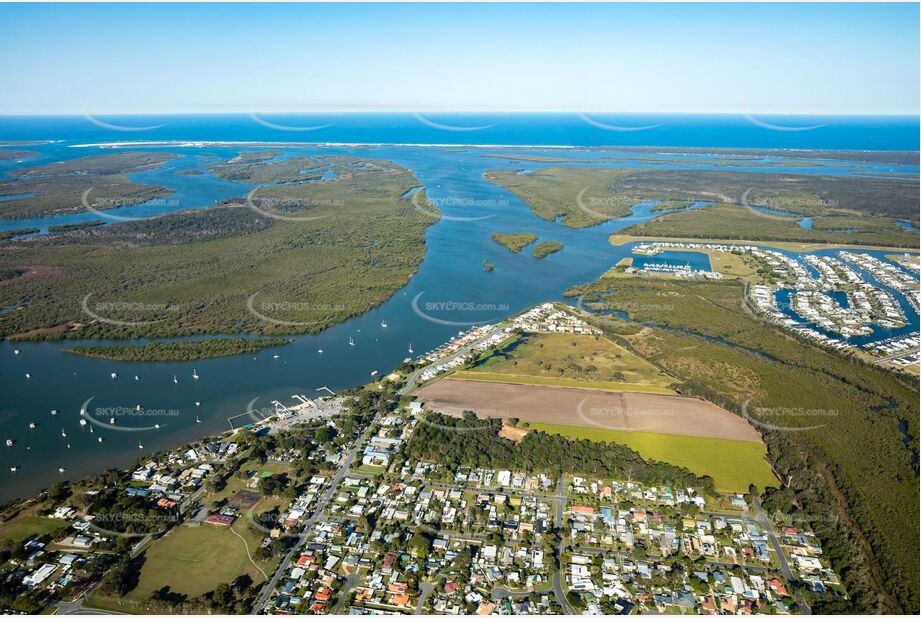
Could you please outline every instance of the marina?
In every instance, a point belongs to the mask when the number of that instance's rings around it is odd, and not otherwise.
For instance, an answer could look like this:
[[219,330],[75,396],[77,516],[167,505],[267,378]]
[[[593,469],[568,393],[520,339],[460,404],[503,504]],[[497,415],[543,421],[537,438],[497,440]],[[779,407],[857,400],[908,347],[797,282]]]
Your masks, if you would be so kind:
[[[654,242],[637,245],[633,251],[643,256],[657,256],[676,249],[695,249],[747,255],[769,268],[777,282],[772,285],[757,284],[749,287],[748,298],[751,305],[763,316],[823,345],[839,349],[856,348],[878,354],[902,351],[902,347],[891,350],[879,342],[885,340],[916,341],[919,325],[918,306],[919,278],[876,251],[836,250],[828,249],[806,254],[798,254],[753,245],[713,243],[673,242]],[[658,272],[688,272],[688,268],[667,270],[663,268]],[[903,367],[911,363],[902,361],[911,355],[905,354],[896,365]]]

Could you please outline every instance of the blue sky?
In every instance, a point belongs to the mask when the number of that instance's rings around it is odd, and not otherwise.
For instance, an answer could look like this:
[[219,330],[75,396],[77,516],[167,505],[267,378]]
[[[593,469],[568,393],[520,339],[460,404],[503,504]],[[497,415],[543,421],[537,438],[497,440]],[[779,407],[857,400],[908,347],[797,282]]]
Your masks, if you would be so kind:
[[194,5],[4,5],[0,5],[0,114],[90,113],[259,112],[342,110],[499,111],[721,112],[835,114],[919,114],[919,7],[915,4],[709,4],[457,5],[435,4],[375,5],[206,4]]

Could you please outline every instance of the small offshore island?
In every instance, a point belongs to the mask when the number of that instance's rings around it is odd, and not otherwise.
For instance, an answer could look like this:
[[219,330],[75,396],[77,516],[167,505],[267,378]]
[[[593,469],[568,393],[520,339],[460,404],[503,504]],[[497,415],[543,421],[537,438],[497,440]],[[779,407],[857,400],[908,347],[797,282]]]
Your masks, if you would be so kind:
[[277,338],[214,338],[175,342],[160,342],[137,345],[83,346],[65,349],[66,352],[89,357],[123,361],[142,362],[163,362],[206,359],[239,354],[251,354],[264,349],[286,345],[291,340]]
[[510,251],[514,253],[520,253],[524,248],[533,243],[538,239],[538,235],[526,232],[522,233],[506,233],[494,232],[492,235],[493,240],[504,246]]

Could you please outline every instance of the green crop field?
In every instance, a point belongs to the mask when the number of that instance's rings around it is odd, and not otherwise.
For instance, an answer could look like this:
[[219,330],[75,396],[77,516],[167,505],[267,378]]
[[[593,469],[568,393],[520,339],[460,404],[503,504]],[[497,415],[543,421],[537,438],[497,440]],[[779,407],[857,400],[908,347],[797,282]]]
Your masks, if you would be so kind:
[[576,440],[583,439],[598,442],[613,442],[624,445],[638,452],[645,459],[659,461],[686,468],[698,475],[712,477],[717,491],[729,493],[747,492],[751,483],[762,489],[779,484],[765,457],[765,447],[757,442],[642,432],[633,432],[592,427],[578,427],[554,424],[531,423],[530,428]]
[[675,392],[667,387],[642,384],[580,380],[508,373],[493,373],[481,371],[457,371],[447,379],[454,378],[458,379],[531,385],[597,389],[603,390],[673,395]]

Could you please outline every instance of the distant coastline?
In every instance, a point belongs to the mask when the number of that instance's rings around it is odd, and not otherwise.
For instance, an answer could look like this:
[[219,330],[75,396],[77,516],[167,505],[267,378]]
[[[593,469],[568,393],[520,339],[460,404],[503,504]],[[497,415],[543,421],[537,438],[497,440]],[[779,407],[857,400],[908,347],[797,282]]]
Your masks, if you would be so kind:
[[606,146],[564,145],[445,143],[354,142],[312,141],[292,142],[272,141],[205,140],[137,140],[129,141],[70,144],[67,148],[110,148],[155,147],[197,148],[214,147],[311,147],[316,148],[331,147],[412,147],[535,150],[572,150],[626,152],[639,152],[659,154],[697,154],[716,153],[726,155],[760,154],[767,157],[771,153],[782,153],[787,156],[804,155],[813,155],[817,153],[833,153],[838,155],[848,153],[859,154],[875,153],[900,154],[918,154],[917,150],[802,148],[755,147],[751,148],[738,147],[674,146]]

